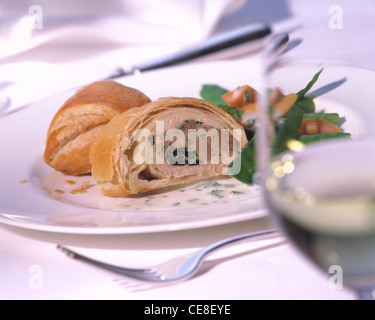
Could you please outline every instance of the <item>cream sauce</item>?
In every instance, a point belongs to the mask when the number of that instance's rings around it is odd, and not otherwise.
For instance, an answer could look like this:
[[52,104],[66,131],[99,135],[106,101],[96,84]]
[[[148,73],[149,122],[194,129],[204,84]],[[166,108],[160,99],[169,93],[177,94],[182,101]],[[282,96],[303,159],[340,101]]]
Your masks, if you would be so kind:
[[196,208],[196,207],[218,205],[223,203],[240,201],[258,195],[259,191],[258,186],[250,186],[242,183],[235,179],[223,178],[219,179],[202,181],[186,186],[166,192],[160,193],[151,193],[138,197],[129,197],[123,198],[123,202],[112,210],[129,211],[157,211],[166,210]]
[[[41,179],[40,183],[40,187],[49,195],[55,199],[75,206],[114,211],[133,212],[141,212],[177,210],[198,208],[218,205],[226,203],[231,203],[235,204],[240,201],[247,200],[259,197],[261,192],[259,185],[246,185],[233,178],[227,177],[218,177],[208,180],[204,180],[190,184],[174,186],[156,191],[142,194],[119,197],[107,197],[100,194],[98,190],[94,187],[91,176],[77,176],[67,184],[66,180],[66,176],[56,171],[51,171],[49,175]],[[61,190],[62,192],[57,193],[53,190]]]

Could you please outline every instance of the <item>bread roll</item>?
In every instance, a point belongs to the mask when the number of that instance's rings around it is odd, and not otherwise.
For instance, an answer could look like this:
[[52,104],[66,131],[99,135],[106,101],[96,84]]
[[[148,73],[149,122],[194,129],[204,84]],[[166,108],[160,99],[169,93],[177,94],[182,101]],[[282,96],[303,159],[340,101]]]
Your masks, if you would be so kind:
[[141,106],[151,101],[146,95],[135,89],[127,87],[114,81],[98,81],[83,87],[79,90],[63,104],[54,117],[48,130],[44,158],[45,162],[55,169],[64,173],[74,175],[89,174],[91,171],[91,165],[89,161],[89,150],[93,141],[104,127],[114,116],[123,112],[129,109]]
[[[171,97],[158,99],[139,108],[129,110],[113,118],[93,142],[90,152],[90,160],[92,164],[92,177],[97,187],[102,194],[110,196],[119,196],[140,193],[178,184],[191,182],[206,178],[225,174],[230,161],[223,161],[224,152],[220,145],[224,145],[223,138],[227,136],[228,155],[233,157],[234,144],[238,146],[237,155],[246,146],[247,140],[243,128],[229,115],[220,109],[205,101],[193,98],[175,98]],[[206,154],[199,149],[206,143]],[[206,141],[203,137],[207,132]]]

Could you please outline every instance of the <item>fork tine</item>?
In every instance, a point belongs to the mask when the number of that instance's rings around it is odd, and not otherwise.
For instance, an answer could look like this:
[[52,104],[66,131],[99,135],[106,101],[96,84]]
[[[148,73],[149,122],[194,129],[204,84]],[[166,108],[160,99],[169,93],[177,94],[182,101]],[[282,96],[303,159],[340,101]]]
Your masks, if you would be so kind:
[[153,268],[136,269],[120,267],[120,266],[111,265],[91,258],[89,258],[76,252],[61,245],[57,245],[58,250],[59,249],[70,257],[74,259],[80,260],[106,269],[111,271],[125,275],[133,276],[137,277],[150,276],[154,276],[156,270]]

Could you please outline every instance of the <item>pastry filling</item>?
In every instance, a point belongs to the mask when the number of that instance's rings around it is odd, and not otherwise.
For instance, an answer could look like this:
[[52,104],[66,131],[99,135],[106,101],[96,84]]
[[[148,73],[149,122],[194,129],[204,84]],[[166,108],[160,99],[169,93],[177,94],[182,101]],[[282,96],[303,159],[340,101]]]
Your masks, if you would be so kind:
[[198,120],[188,119],[183,121],[176,129],[172,129],[168,131],[163,131],[163,139],[161,139],[155,131],[152,137],[153,160],[139,175],[141,179],[150,181],[155,179],[166,178],[170,179],[194,175],[203,176],[208,172],[219,174],[230,164],[222,160],[223,153],[223,149],[227,159],[233,159],[234,155],[233,151],[234,147],[233,137],[229,130],[215,128],[211,125]]
[[[168,153],[165,154],[165,159],[168,164],[175,166],[193,166],[210,163],[214,164],[218,164],[221,162],[217,159],[213,159],[215,155],[220,157],[220,150],[221,130],[215,130],[212,126],[204,124],[203,122],[195,120],[185,120],[179,129],[183,133],[184,139],[184,146],[174,148],[172,154]],[[232,136],[229,134],[229,153],[233,154],[233,145]],[[164,150],[169,150],[167,149],[177,141],[165,141],[164,146]],[[220,143],[215,143],[215,141]]]
[[214,113],[184,105],[175,105],[158,114],[152,115],[147,122],[141,123],[138,130],[134,131],[132,147],[125,150],[125,161],[132,159],[132,171],[134,175],[144,181],[165,180],[177,180],[181,178],[193,177],[202,178],[215,176],[226,175],[228,167],[242,151],[243,132],[241,128],[231,128],[229,124]]

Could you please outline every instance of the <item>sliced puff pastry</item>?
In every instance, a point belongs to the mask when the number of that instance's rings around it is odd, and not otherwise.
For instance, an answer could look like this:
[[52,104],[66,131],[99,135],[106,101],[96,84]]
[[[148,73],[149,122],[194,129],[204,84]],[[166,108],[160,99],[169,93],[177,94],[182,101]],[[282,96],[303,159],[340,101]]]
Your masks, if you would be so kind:
[[[198,137],[189,141],[198,141],[194,161],[188,158],[192,155],[187,153],[186,144],[180,147],[185,148],[183,154],[183,162],[175,160],[182,154],[177,152],[178,148],[177,136],[172,137],[167,134],[183,133],[188,134],[190,128],[194,134],[201,128],[203,133],[213,129],[213,133],[226,131],[233,158],[234,142],[238,147],[238,153],[246,146],[247,141],[244,129],[229,115],[220,109],[201,99],[168,97],[156,100],[136,109],[131,109],[113,118],[101,132],[93,143],[90,152],[90,160],[92,164],[92,177],[97,187],[102,194],[110,196],[119,196],[140,193],[182,183],[188,183],[206,178],[225,174],[229,163],[212,161],[213,140],[208,136],[209,145],[206,162],[199,163],[198,158],[204,156],[198,153],[200,141]],[[174,159],[167,161],[167,150],[173,147],[175,151],[168,154]],[[144,135],[142,140],[140,133],[150,132],[151,136]],[[145,146],[152,146],[152,151],[147,153]],[[159,138],[161,131],[163,138]],[[160,155],[164,159],[161,163]],[[236,143],[233,137],[237,137]]]
[[57,170],[67,174],[76,175],[87,174],[91,173],[91,165],[89,161],[89,150],[93,141],[104,127],[114,116],[132,108],[141,106],[151,101],[146,95],[135,89],[123,85],[114,81],[97,81],[81,88],[63,104],[54,117],[48,130],[44,158],[45,162],[52,167]]

